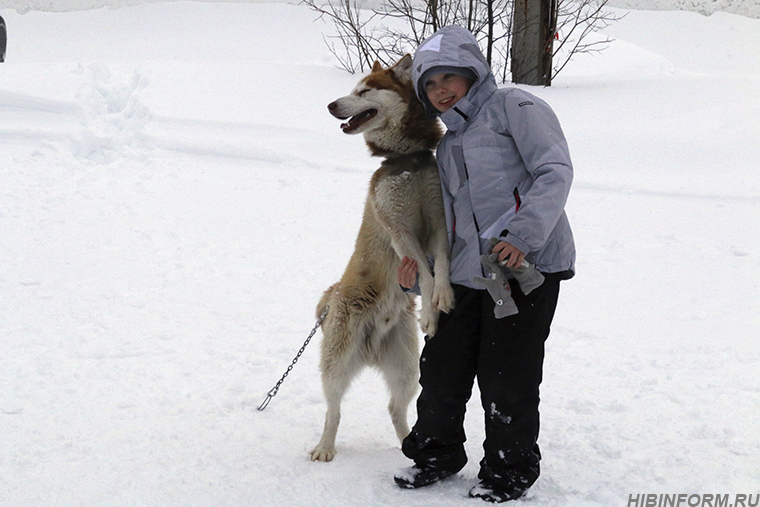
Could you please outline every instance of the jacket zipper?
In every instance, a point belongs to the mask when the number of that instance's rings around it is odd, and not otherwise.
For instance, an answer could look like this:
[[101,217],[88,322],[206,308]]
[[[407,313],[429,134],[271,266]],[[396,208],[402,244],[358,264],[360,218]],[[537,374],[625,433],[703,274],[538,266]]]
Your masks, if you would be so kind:
[[[472,211],[472,217],[474,225],[476,229],[478,249],[479,249],[480,233],[480,229],[474,210],[474,206],[471,199],[470,204]],[[469,183],[469,175],[466,163],[464,161],[463,164],[465,173],[465,177]],[[484,278],[488,276],[482,263],[480,264],[481,273]]]
[[[474,211],[474,207],[472,204],[472,200],[470,203],[472,211],[472,215],[474,224],[479,238],[480,236],[480,228],[476,217]],[[466,163],[463,162],[465,174],[465,176],[468,182],[469,182],[469,175]]]

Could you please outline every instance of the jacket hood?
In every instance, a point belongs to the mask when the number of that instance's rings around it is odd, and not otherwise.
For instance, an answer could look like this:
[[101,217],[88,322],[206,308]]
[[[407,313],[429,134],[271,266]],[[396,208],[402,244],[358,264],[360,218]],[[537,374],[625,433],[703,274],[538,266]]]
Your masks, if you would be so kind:
[[[449,68],[465,68],[474,74],[476,78],[467,95],[458,102],[456,106],[461,116],[463,110],[469,110],[468,115],[474,114],[497,87],[489,65],[481,51],[475,38],[472,33],[462,27],[451,25],[442,28],[424,41],[415,52],[412,70],[412,80],[415,85],[415,91],[419,99],[424,105],[427,112],[432,116],[437,116],[441,114],[429,102],[422,77],[428,72],[438,67]],[[445,123],[447,118],[442,117]]]

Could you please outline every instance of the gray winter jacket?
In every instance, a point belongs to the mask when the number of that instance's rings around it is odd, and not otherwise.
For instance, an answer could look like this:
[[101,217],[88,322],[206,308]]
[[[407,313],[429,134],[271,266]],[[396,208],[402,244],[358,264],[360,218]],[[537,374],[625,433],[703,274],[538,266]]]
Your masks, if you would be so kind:
[[[448,25],[423,42],[416,52],[412,72],[417,94],[430,114],[438,114],[448,129],[437,150],[437,155],[452,256],[450,282],[474,288],[483,288],[472,281],[474,277],[484,275],[479,255],[489,253],[491,236],[502,239],[526,253],[526,260],[544,273],[563,273],[567,279],[574,275],[575,249],[572,233],[564,209],[572,179],[573,169],[566,140],[557,118],[549,106],[538,97],[516,88],[499,89],[473,35],[461,27]],[[422,74],[437,67],[469,68],[477,77],[466,96],[443,114],[435,110],[427,98]]]

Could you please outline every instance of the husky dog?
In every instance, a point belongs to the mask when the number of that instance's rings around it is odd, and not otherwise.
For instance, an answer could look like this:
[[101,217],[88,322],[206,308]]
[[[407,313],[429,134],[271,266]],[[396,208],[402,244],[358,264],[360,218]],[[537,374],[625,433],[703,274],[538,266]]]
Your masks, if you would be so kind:
[[[370,74],[362,79],[351,94],[328,104],[328,111],[338,119],[349,120],[340,126],[346,134],[363,134],[372,155],[385,158],[372,177],[354,252],[340,281],[326,290],[317,307],[317,317],[330,306],[322,326],[321,365],[323,389],[327,403],[325,426],[320,442],[310,453],[312,461],[331,461],[335,454],[335,440],[340,418],[341,400],[354,377],[366,366],[374,366],[380,370],[391,393],[389,412],[399,440],[408,435],[407,408],[417,390],[419,349],[416,325],[414,295],[404,292],[399,285],[397,271],[401,259],[406,256],[417,261],[422,299],[420,325],[425,334],[432,336],[436,330],[439,311],[448,312],[454,305],[454,296],[449,281],[450,256],[437,164],[432,152],[441,138],[441,130],[435,119],[429,118],[414,94],[411,78],[412,57],[408,55],[386,70],[376,61]],[[429,267],[428,256],[434,258],[434,268]]]

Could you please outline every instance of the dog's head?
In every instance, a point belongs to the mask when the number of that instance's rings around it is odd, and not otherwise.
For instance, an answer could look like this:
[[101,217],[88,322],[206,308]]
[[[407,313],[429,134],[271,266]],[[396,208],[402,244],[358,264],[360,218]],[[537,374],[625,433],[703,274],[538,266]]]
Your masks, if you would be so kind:
[[387,126],[389,122],[397,123],[401,121],[408,112],[410,100],[417,100],[413,96],[413,89],[411,85],[411,74],[412,58],[408,53],[394,65],[386,69],[377,61],[373,65],[371,72],[360,81],[351,94],[336,100],[328,105],[329,112],[336,118],[349,121],[340,125],[345,134],[355,134],[364,133]]

